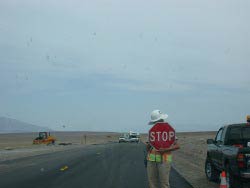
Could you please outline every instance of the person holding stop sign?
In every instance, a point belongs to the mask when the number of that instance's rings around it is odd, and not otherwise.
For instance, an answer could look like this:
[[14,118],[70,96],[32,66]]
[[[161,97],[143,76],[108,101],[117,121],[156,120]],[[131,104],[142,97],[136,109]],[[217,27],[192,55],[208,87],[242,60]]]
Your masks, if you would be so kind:
[[153,127],[149,131],[149,139],[146,146],[147,148],[147,171],[149,183],[149,188],[170,188],[169,181],[169,177],[172,159],[171,151],[179,149],[179,145],[176,139],[175,131],[166,121],[169,115],[163,113],[159,110],[154,110],[151,114],[151,120],[149,123]]

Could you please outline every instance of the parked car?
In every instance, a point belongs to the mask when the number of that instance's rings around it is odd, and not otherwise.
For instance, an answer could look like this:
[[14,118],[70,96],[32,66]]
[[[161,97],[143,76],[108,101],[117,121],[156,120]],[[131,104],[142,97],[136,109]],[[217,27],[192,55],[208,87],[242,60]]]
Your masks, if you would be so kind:
[[119,143],[123,142],[127,142],[126,138],[124,136],[120,136],[119,139]]
[[215,140],[209,138],[207,141],[208,146],[207,151],[207,158],[205,164],[205,171],[207,178],[211,181],[215,181],[219,179],[220,173],[225,170],[226,171],[227,181],[230,187],[231,188],[241,188],[244,181],[250,182],[250,123],[244,123],[240,124],[234,124],[221,127],[217,133]]
[[138,143],[139,141],[139,134],[138,133],[130,132],[129,133],[125,133],[121,136],[119,138],[119,143],[124,142],[134,142]]

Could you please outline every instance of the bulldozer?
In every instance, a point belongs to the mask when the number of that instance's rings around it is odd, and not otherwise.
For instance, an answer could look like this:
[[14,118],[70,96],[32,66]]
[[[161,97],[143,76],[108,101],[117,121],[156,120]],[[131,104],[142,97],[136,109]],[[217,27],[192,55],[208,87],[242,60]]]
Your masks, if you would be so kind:
[[39,136],[33,140],[33,144],[54,144],[56,140],[56,138],[50,135],[50,132],[39,132]]

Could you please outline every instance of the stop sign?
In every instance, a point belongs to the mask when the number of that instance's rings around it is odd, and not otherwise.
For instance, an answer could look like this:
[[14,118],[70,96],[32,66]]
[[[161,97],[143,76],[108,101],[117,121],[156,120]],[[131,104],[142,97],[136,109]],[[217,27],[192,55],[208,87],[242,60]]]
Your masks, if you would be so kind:
[[149,142],[154,148],[158,150],[162,149],[166,149],[170,147],[175,141],[175,130],[169,124],[164,122],[165,123],[158,123],[153,126],[149,131]]

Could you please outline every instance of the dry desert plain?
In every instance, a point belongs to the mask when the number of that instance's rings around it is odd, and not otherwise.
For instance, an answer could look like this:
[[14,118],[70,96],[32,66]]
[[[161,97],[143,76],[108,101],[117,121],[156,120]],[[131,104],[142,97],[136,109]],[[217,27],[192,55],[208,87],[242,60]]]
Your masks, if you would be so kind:
[[[101,144],[111,142],[117,142],[120,135],[120,133],[106,133],[84,132],[52,132],[51,134],[57,138],[57,145],[52,146],[40,145],[33,145],[32,140],[37,137],[37,133],[22,133],[4,134],[0,134],[0,162],[6,160],[42,154],[50,152],[54,152],[77,147],[84,147],[84,145],[97,144]],[[204,165],[206,154],[206,139],[215,137],[215,132],[195,132],[193,133],[177,133],[178,139],[179,144],[180,142],[181,149],[174,152],[174,161],[173,165],[180,174],[195,188],[217,188],[220,186],[214,183],[208,182],[205,176],[204,169]],[[141,135],[141,140],[146,142],[147,138],[147,134]],[[58,144],[59,143],[72,143],[72,145],[64,146]],[[86,144],[85,141],[85,135],[86,137]],[[3,166],[1,170],[4,170]]]

